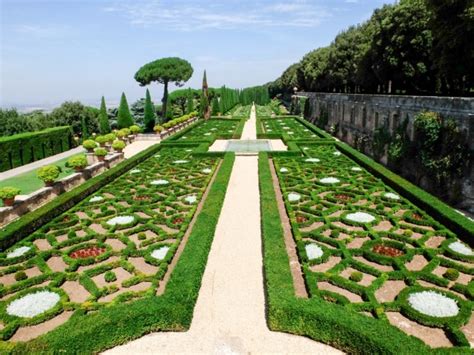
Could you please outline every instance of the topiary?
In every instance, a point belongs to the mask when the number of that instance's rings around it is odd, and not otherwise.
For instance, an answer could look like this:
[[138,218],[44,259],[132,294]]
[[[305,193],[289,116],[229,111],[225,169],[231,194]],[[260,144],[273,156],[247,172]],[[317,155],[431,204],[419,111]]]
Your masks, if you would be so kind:
[[358,271],[353,271],[355,272],[352,272],[349,278],[351,280],[355,282],[359,282],[363,279],[363,275],[362,273]]
[[92,151],[95,147],[96,149],[97,143],[93,140],[89,140],[91,139],[83,141],[83,147],[89,151]]
[[155,125],[153,129],[156,133],[160,133],[161,132],[164,130],[164,127],[160,125]]
[[115,134],[111,133],[107,134],[105,136],[108,143],[112,143],[116,138]]
[[61,172],[61,168],[55,165],[48,165],[42,167],[37,170],[37,176],[46,184],[52,184],[59,176]]
[[67,164],[68,162],[68,166],[75,168],[76,170],[80,170],[84,168],[88,165],[86,157],[83,155],[77,155],[68,159]]
[[107,283],[113,282],[117,280],[116,274],[115,273],[111,271],[107,271],[104,275],[104,278]]
[[103,146],[108,142],[108,138],[106,136],[100,135],[96,137],[95,140],[98,143],[102,146]]
[[140,133],[141,129],[138,125],[133,125],[129,127],[129,129],[132,134],[136,134]]
[[107,153],[108,153],[106,149],[102,148],[96,148],[94,151],[95,155],[99,157],[103,157],[107,155]]
[[122,151],[125,147],[126,146],[125,142],[124,142],[120,140],[117,140],[112,143],[112,148],[117,151]]
[[0,199],[11,199],[15,197],[16,195],[20,194],[21,190],[15,187],[7,186],[0,188]]
[[28,277],[24,271],[17,271],[19,272],[15,273],[14,277],[16,281],[21,281],[27,279]]
[[457,280],[459,276],[459,271],[455,269],[451,268],[448,268],[445,272],[443,276],[447,279],[453,281]]

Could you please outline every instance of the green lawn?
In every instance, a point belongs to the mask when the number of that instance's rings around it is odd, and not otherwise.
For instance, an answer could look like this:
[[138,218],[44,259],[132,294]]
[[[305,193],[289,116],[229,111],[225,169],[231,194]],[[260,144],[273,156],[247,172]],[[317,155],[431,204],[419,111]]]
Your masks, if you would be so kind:
[[[21,190],[21,194],[28,194],[37,190],[44,186],[43,181],[38,178],[36,174],[37,169],[16,176],[5,180],[0,181],[0,187],[11,186],[19,188]],[[65,167],[65,165],[69,157],[58,161],[54,165],[60,166],[62,170],[59,179],[67,176],[73,173],[74,169]],[[0,206],[4,206],[1,200],[0,202]]]

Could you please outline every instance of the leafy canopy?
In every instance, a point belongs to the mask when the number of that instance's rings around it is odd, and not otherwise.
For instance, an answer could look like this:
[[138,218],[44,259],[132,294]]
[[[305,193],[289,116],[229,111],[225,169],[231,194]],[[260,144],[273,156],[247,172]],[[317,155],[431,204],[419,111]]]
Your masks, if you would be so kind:
[[146,64],[139,69],[135,75],[135,80],[140,83],[141,86],[145,86],[155,81],[162,84],[165,84],[169,82],[174,82],[176,86],[181,86],[193,75],[193,69],[190,63],[183,59],[176,57],[170,57],[168,58],[162,58]]

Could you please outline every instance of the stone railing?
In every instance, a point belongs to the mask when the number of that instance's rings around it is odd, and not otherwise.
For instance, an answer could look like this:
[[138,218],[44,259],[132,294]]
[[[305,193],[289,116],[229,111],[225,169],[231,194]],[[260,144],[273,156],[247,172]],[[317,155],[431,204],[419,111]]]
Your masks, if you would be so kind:
[[16,197],[14,205],[10,207],[0,207],[0,228],[27,213],[35,210],[64,192],[68,191],[81,184],[87,180],[95,176],[116,165],[124,159],[123,153],[114,153],[105,157],[104,162],[96,162],[79,172],[74,173],[56,182],[51,186],[44,187],[27,195],[20,195]]

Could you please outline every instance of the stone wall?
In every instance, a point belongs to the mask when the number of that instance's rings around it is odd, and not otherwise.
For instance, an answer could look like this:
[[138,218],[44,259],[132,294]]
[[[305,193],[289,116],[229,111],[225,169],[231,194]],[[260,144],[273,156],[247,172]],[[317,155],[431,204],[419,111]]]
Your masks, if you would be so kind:
[[[451,117],[457,122],[458,126],[467,136],[470,150],[474,152],[474,98],[452,97],[433,97],[389,95],[340,94],[336,93],[313,93],[301,92],[297,94],[308,97],[308,108],[306,112],[306,118],[313,123],[322,116],[327,116],[327,123],[325,128],[338,127],[335,135],[342,140],[353,146],[357,145],[356,139],[372,137],[375,129],[379,127],[386,127],[391,134],[401,122],[408,118],[408,134],[412,140],[414,133],[413,122],[416,115],[421,111],[426,110],[440,113],[444,117]],[[460,200],[454,205],[474,213],[474,165],[471,159],[467,173],[460,182],[462,188]],[[427,181],[418,181],[419,185],[432,192],[436,193]],[[408,166],[398,172],[413,181],[409,173],[404,174],[404,170],[408,172],[416,167]],[[378,160],[387,165],[387,157],[384,153]],[[364,148],[364,153],[373,156],[369,148]]]

